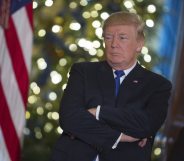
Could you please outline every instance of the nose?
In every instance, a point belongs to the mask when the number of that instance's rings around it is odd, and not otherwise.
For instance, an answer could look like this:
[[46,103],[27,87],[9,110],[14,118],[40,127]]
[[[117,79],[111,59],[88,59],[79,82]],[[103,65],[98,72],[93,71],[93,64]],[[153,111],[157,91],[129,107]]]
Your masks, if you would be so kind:
[[114,48],[118,46],[118,41],[116,37],[117,36],[114,36],[111,43],[111,47]]

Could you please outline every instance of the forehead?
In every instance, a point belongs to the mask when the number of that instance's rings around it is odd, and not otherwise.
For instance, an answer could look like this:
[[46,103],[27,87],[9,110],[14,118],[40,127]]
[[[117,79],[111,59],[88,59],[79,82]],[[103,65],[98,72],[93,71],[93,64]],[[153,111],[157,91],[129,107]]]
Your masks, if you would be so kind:
[[133,25],[114,25],[110,26],[107,26],[104,32],[105,34],[109,33],[113,34],[117,33],[118,34],[132,34],[136,33],[136,27]]

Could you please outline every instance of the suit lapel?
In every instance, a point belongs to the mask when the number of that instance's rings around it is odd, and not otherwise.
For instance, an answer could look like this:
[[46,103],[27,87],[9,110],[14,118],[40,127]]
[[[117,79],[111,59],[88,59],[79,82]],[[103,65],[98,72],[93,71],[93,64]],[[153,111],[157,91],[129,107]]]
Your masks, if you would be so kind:
[[138,63],[133,70],[126,76],[120,87],[118,96],[117,97],[117,105],[120,104],[121,104],[121,106],[127,102],[127,99],[132,97],[135,93],[139,91],[142,85],[143,81],[143,75],[142,68]]
[[103,100],[103,104],[106,105],[104,104],[108,105],[113,106],[115,105],[115,85],[114,78],[113,74],[112,69],[107,63],[107,62],[103,61],[101,65],[98,72],[98,77],[99,87],[101,91]]
[[113,74],[112,69],[108,64],[106,61],[102,62],[99,68],[98,75],[97,73],[97,78],[99,83],[99,87],[102,94],[102,97],[103,105],[107,105],[110,107],[123,107],[127,102],[127,100],[131,98],[139,92],[143,82],[144,73],[142,68],[138,63],[135,67],[126,77],[122,83],[120,87],[119,92],[117,98],[115,95],[115,85],[114,78]]

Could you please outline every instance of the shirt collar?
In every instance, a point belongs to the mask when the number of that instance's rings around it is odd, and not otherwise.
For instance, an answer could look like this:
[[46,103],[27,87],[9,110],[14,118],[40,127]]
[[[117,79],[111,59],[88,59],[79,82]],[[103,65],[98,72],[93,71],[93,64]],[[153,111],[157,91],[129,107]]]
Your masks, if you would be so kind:
[[[126,77],[130,72],[131,72],[136,65],[137,64],[137,60],[130,68],[123,70],[125,74]],[[115,78],[114,70],[115,72],[114,68],[113,71],[114,76]]]

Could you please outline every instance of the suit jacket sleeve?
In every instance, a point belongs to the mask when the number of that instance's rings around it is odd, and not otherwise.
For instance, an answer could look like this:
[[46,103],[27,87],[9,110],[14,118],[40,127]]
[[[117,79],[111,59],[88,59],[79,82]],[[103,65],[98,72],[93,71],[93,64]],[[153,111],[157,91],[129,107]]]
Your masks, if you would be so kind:
[[75,64],[71,69],[70,75],[67,86],[64,92],[64,94],[61,101],[60,114],[60,123],[61,127],[64,131],[65,132],[73,135],[77,138],[95,147],[100,148],[112,148],[113,145],[119,136],[120,135],[120,131],[112,129],[111,127],[104,123],[100,121],[96,120],[96,118],[91,114],[87,111],[85,103],[85,71],[81,64]]
[[166,117],[168,105],[168,102],[170,94],[171,88],[171,84],[168,80],[161,78],[157,79],[159,80],[154,80],[151,85],[152,86],[150,91],[144,93],[146,100],[143,104],[140,100],[145,98],[141,98],[142,94],[139,94],[141,95],[136,97],[140,98],[135,103],[133,99],[131,103],[126,104],[125,107],[113,108],[115,107],[109,107],[106,105],[102,106],[100,112],[99,118],[104,121],[109,125],[113,127],[118,130],[119,130],[128,135],[137,138],[149,138],[150,136],[154,136],[158,129],[160,128],[164,121]]

